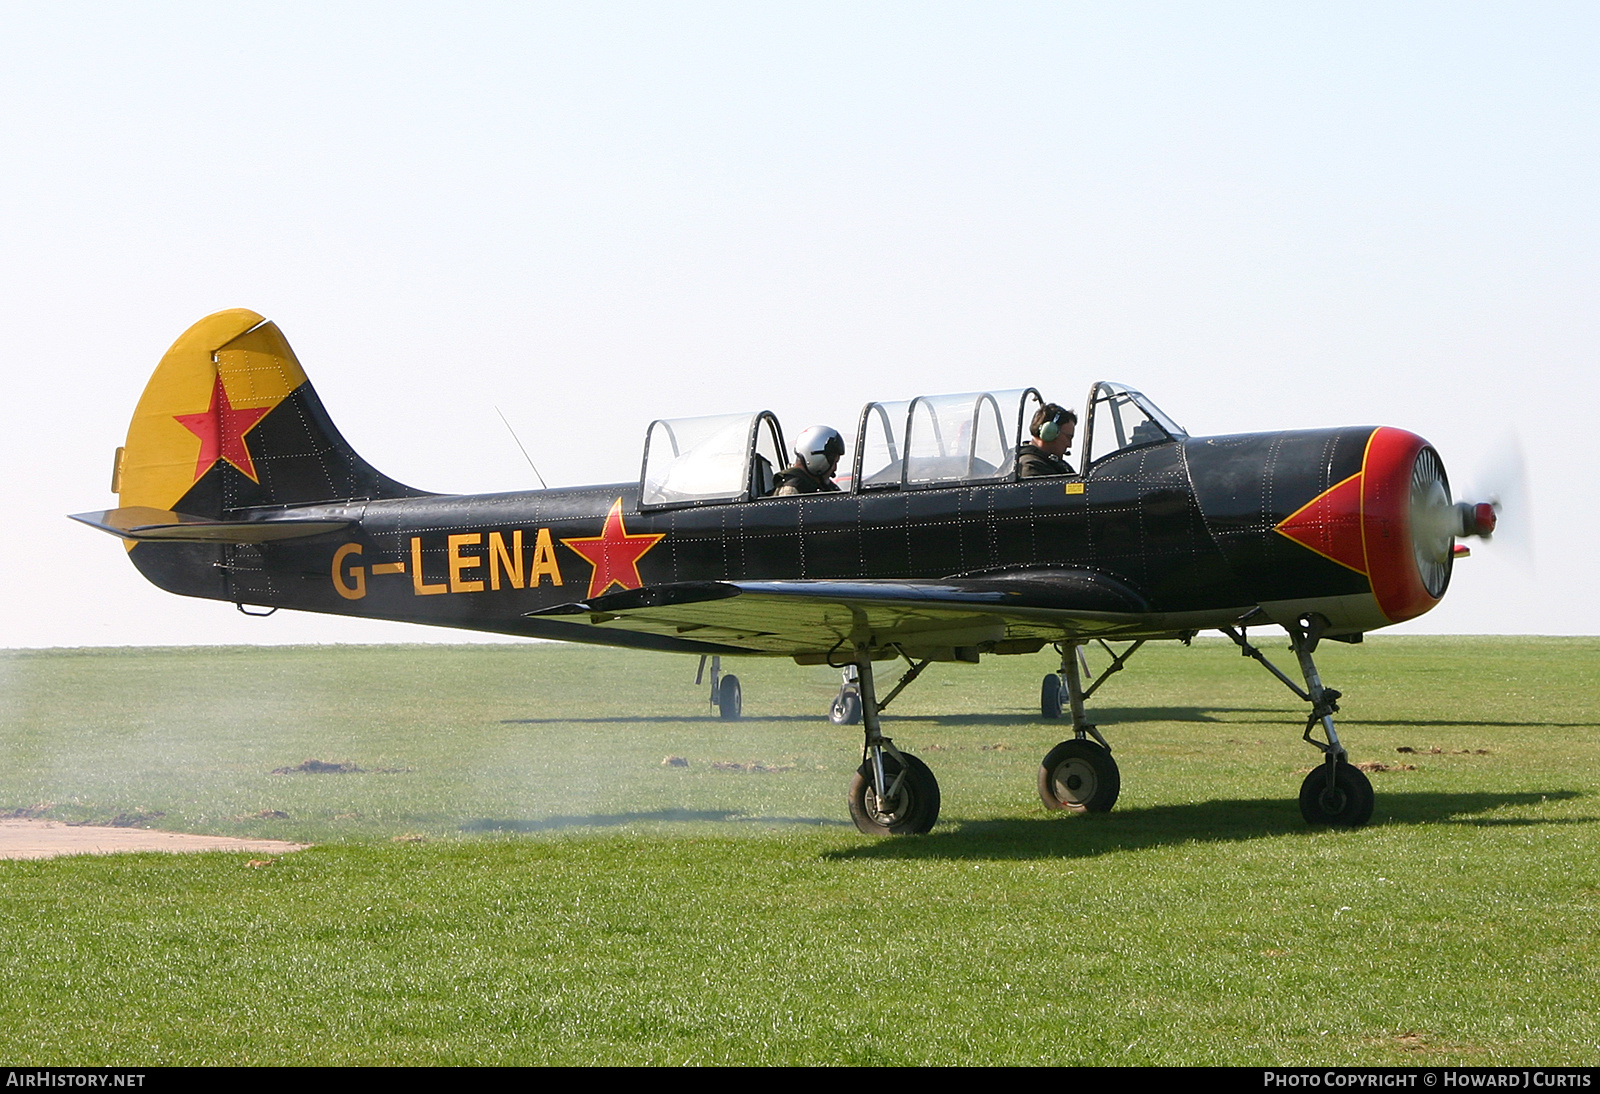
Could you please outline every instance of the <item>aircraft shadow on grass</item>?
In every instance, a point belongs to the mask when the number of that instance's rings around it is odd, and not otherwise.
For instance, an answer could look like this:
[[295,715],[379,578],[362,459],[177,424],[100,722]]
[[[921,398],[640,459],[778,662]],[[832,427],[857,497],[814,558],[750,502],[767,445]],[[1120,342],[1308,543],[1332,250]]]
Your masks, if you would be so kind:
[[[1118,809],[1115,814],[960,822],[952,829],[905,840],[885,841],[823,854],[826,859],[936,859],[1011,860],[1081,858],[1181,844],[1243,841],[1282,836],[1313,838],[1318,832],[1305,826],[1294,803],[1276,799],[1234,799],[1138,809]],[[1586,824],[1600,822],[1600,817],[1550,818],[1473,817],[1494,809],[1568,800],[1586,796],[1578,791],[1505,793],[1388,792],[1383,799],[1383,811],[1374,824],[1418,826],[1448,824],[1485,827]]]
[[[1242,841],[1287,835],[1311,837],[1293,804],[1277,799],[1231,799],[1181,805],[1119,810],[1114,815],[1073,818],[1051,817],[960,822],[956,828],[910,840],[887,841],[824,854],[829,859],[890,858],[1008,859],[1077,858],[1185,843]],[[1546,818],[1472,816],[1496,809],[1583,797],[1578,790],[1540,793],[1424,792],[1387,794],[1382,825],[1454,825],[1481,827],[1587,824],[1600,821],[1600,817]],[[540,819],[481,818],[461,824],[461,832],[528,834],[584,828],[614,828],[643,823],[711,822],[846,828],[846,821],[817,817],[751,815],[732,810],[663,809],[633,812],[560,815]]]
[[[670,724],[680,724],[705,722],[718,723],[724,721],[714,714],[688,715],[564,717],[512,718],[500,719],[498,725],[558,725],[562,724],[583,725]],[[815,715],[777,715],[761,716],[743,715],[739,721],[745,723],[805,723],[815,725],[820,721]]]
[[1533,721],[1490,721],[1466,715],[1458,719],[1396,719],[1347,717],[1343,719],[1343,725],[1378,728],[1383,727],[1412,728],[1561,728],[1600,728],[1600,723],[1593,721],[1559,722],[1545,719]]
[[[1180,706],[1139,708],[1098,707],[1095,712],[1102,727],[1126,723],[1165,722],[1225,724],[1233,720],[1232,715],[1262,715],[1295,720],[1293,711],[1282,707],[1209,707]],[[1060,722],[1041,718],[1036,711],[1011,713],[897,714],[894,723],[950,726],[1060,727]],[[690,715],[509,718],[498,721],[503,725],[595,724],[663,724],[722,721],[716,714]],[[739,721],[749,723],[792,723],[818,725],[817,715],[744,715]],[[1458,724],[1440,721],[1441,725]]]
[[535,833],[580,828],[609,828],[641,823],[724,822],[736,822],[825,827],[849,827],[848,822],[824,818],[754,816],[727,810],[662,809],[658,810],[622,813],[554,816],[535,820],[482,818],[463,824],[460,830],[467,833]]

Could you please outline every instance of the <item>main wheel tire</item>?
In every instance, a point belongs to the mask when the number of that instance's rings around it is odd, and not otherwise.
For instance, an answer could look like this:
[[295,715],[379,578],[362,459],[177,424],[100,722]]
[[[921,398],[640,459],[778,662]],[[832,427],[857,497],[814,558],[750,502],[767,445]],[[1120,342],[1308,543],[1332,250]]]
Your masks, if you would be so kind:
[[1041,716],[1047,719],[1057,719],[1061,717],[1063,708],[1062,699],[1062,681],[1059,674],[1053,673],[1046,675],[1043,679],[1041,687]]
[[1308,824],[1358,828],[1368,823],[1374,810],[1375,796],[1370,781],[1362,771],[1341,760],[1335,767],[1333,785],[1329,787],[1326,763],[1314,768],[1304,781],[1300,791],[1300,806],[1303,817]]
[[740,718],[742,711],[742,693],[740,683],[737,677],[732,674],[721,677],[717,699],[719,716],[726,720],[734,720]]
[[[937,781],[930,769],[914,755],[901,753],[906,765],[906,774],[895,802],[879,803],[873,783],[871,760],[863,763],[851,781],[848,796],[849,812],[858,830],[867,835],[894,835],[921,834],[930,831],[936,822],[940,806],[940,793]],[[894,756],[885,753],[883,760],[885,776],[892,786],[901,768]]]
[[1063,741],[1050,751],[1042,762],[1038,778],[1038,787],[1041,800],[1049,808],[1077,813],[1106,812],[1112,809],[1120,793],[1120,771],[1109,751],[1097,743],[1086,739]]
[[833,725],[850,725],[860,723],[862,716],[862,705],[859,693],[842,691],[835,696],[830,708],[828,718]]

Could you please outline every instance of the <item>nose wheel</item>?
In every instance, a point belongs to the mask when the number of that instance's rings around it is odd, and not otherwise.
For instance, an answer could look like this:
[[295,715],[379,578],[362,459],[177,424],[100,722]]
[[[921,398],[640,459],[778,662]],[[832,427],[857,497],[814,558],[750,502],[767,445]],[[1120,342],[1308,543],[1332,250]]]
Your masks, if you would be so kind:
[[1307,824],[1343,827],[1359,827],[1368,823],[1374,810],[1375,795],[1369,779],[1362,771],[1342,760],[1334,764],[1324,763],[1313,769],[1303,782],[1299,797],[1301,812]]

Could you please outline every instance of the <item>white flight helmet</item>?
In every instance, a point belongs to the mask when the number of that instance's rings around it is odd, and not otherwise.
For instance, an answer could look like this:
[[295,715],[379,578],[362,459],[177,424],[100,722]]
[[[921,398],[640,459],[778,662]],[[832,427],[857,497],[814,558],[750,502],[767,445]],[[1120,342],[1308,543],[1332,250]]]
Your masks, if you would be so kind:
[[843,456],[845,449],[842,437],[834,428],[819,425],[810,427],[801,433],[793,445],[793,451],[808,471],[815,475],[825,474],[834,460]]

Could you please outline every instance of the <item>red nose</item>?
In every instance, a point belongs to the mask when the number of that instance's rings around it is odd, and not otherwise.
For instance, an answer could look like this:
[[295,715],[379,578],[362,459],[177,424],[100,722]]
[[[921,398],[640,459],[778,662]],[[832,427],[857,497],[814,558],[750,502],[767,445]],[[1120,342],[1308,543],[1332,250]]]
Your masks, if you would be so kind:
[[[1361,502],[1366,563],[1372,590],[1383,613],[1394,623],[1413,618],[1431,609],[1443,595],[1450,576],[1449,505],[1442,464],[1433,449],[1418,435],[1383,426],[1370,436],[1363,464]],[[1435,506],[1444,508],[1445,535],[1425,517]]]

